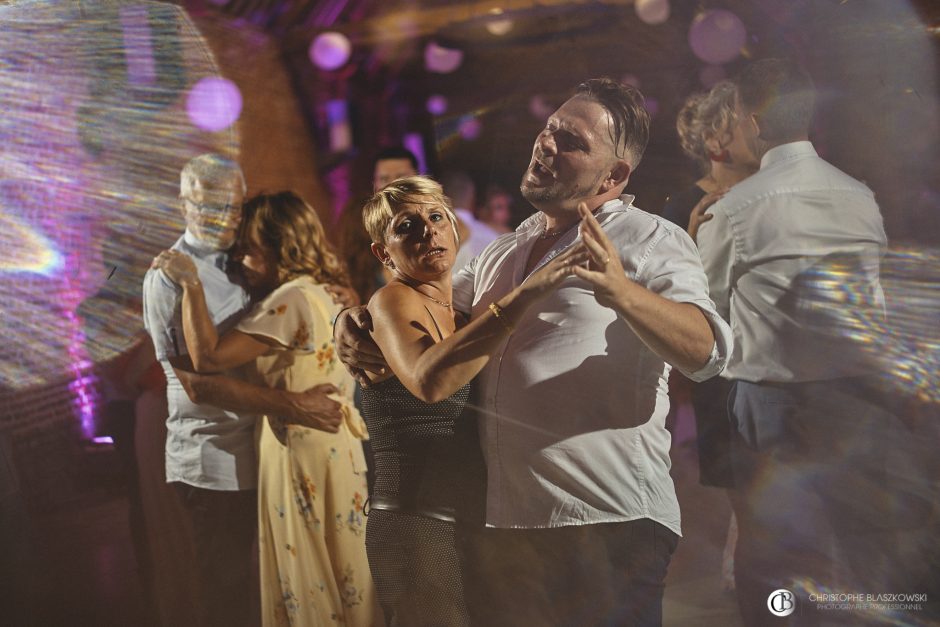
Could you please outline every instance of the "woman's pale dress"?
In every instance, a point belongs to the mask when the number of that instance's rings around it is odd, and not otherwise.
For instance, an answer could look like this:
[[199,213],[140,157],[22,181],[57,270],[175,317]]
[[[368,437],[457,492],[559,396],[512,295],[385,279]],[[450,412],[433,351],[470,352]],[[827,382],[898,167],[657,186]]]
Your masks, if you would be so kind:
[[259,536],[262,615],[264,625],[324,626],[329,625],[366,626],[375,624],[376,601],[365,548],[366,519],[362,508],[367,497],[366,466],[360,440],[365,437],[365,426],[353,403],[354,383],[334,353],[331,322],[339,309],[326,291],[309,277],[302,277],[283,284],[257,305],[238,327],[242,332],[273,339],[278,345],[256,361],[258,373],[268,387],[300,392],[318,384],[333,383],[342,393],[333,397],[343,404],[345,420],[336,434],[295,425],[285,425],[275,416],[266,416],[258,423],[259,487]]

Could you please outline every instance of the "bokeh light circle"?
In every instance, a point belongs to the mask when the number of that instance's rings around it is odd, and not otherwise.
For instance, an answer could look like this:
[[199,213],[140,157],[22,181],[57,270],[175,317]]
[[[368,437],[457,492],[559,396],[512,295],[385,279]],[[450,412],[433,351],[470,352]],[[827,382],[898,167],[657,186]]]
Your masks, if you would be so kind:
[[531,97],[529,101],[529,112],[536,118],[543,122],[545,120],[551,115],[555,108],[540,94],[536,94]]
[[635,5],[635,11],[640,20],[649,25],[656,25],[661,24],[667,21],[670,15],[670,7],[669,0],[636,0]]
[[439,94],[434,94],[429,97],[426,102],[426,107],[429,113],[436,115],[442,115],[447,112],[448,102],[446,98]]
[[463,53],[461,50],[448,48],[443,47],[434,42],[429,42],[425,48],[424,57],[426,69],[431,72],[444,74],[453,72],[461,65],[463,58]]
[[746,28],[738,16],[728,10],[720,9],[712,9],[699,14],[693,21],[689,29],[688,40],[694,54],[703,61],[710,64],[723,64],[731,61],[739,55],[746,42]]
[[187,98],[187,113],[191,122],[200,129],[213,132],[221,131],[231,126],[239,118],[242,107],[242,96],[237,86],[230,80],[219,77],[207,77],[200,80],[192,87]]
[[509,33],[512,29],[514,25],[513,20],[506,18],[492,20],[486,23],[486,28],[489,33],[495,36],[503,36]]
[[471,116],[467,116],[461,120],[459,127],[459,133],[463,139],[470,141],[476,140],[480,135],[482,131],[482,123],[478,118]]
[[317,36],[310,45],[309,52],[309,57],[312,63],[319,68],[330,71],[338,69],[346,64],[351,56],[352,46],[349,40],[344,34],[336,32],[324,32]]

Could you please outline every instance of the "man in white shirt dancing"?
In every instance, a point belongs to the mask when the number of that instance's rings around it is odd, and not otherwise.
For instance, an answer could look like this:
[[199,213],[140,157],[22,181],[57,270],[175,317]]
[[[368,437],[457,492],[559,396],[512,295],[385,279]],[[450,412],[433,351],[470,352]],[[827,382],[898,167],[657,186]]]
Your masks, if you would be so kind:
[[[664,425],[668,410],[667,379],[672,364],[698,381],[720,372],[730,348],[730,331],[707,296],[707,283],[693,243],[682,229],[632,206],[632,196],[621,194],[641,158],[648,139],[649,120],[640,92],[603,78],[588,81],[552,115],[536,140],[520,190],[538,211],[513,233],[503,235],[454,277],[454,308],[476,316],[581,237],[595,258],[525,316],[475,380],[480,414],[480,438],[487,466],[486,527],[466,537],[468,599],[474,625],[660,625],[664,577],[680,533],[679,508],[669,470],[670,436]],[[357,343],[340,347],[346,355]]]

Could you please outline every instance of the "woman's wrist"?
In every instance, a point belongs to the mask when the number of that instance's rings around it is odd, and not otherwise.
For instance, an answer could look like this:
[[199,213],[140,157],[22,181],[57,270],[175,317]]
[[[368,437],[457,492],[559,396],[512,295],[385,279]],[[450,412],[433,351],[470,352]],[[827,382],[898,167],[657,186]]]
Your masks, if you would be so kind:
[[179,284],[184,290],[201,288],[202,286],[198,274],[197,274],[180,277]]

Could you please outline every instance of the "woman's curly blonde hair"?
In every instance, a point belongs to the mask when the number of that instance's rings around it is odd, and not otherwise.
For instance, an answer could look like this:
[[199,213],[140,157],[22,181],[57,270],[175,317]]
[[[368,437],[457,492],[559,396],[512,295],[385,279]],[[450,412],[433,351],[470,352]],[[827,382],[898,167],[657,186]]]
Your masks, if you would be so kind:
[[709,152],[705,143],[706,139],[713,137],[719,138],[721,144],[727,143],[720,139],[729,133],[736,119],[735,109],[736,87],[731,81],[720,81],[707,93],[694,94],[688,97],[679,113],[676,124],[681,146],[684,152],[699,163],[705,173],[709,171],[710,165]]
[[315,210],[294,192],[284,191],[272,194],[259,194],[246,202],[238,240],[241,247],[255,238],[275,254],[277,261],[279,284],[304,275],[312,276],[318,283],[350,286],[350,280],[344,264],[336,255],[327,241],[322,224]]

